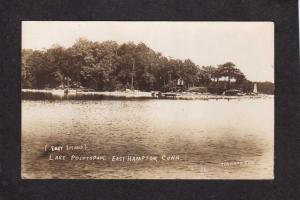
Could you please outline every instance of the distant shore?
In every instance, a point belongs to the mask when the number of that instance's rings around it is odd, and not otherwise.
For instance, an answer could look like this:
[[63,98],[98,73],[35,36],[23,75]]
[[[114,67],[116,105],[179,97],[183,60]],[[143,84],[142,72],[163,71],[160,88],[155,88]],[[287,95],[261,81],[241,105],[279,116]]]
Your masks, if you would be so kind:
[[246,94],[239,96],[218,95],[207,93],[184,92],[170,93],[162,93],[162,96],[158,97],[156,92],[147,92],[135,90],[133,91],[120,91],[92,92],[91,91],[87,92],[80,91],[73,89],[69,89],[67,95],[63,89],[53,89],[49,90],[41,89],[43,90],[35,89],[22,89],[21,96],[22,100],[127,100],[150,99],[163,99],[186,100],[198,100],[221,99],[238,99],[251,98],[255,99],[260,98],[268,98],[274,95],[266,95],[262,94],[254,95],[246,95]]

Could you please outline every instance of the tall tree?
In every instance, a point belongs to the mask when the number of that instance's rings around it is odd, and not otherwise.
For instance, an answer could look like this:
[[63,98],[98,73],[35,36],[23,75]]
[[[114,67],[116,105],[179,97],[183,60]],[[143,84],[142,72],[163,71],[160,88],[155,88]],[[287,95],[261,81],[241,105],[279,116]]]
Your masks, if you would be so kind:
[[205,86],[209,87],[213,85],[220,87],[220,78],[225,77],[229,86],[232,77],[236,79],[235,85],[240,86],[246,85],[247,80],[245,76],[231,61],[217,67],[209,66],[198,67],[191,59],[181,60],[163,56],[162,54],[153,50],[143,43],[136,44],[132,42],[125,43],[120,45],[113,41],[95,42],[83,38],[79,38],[71,47],[65,48],[58,45],[54,45],[46,50],[22,50],[22,87],[42,88],[49,87],[56,87],[67,79],[74,87],[83,86],[100,90],[117,90],[127,88],[137,89],[145,91],[156,90],[169,91],[177,88],[177,79],[183,79],[184,87],[195,86]]

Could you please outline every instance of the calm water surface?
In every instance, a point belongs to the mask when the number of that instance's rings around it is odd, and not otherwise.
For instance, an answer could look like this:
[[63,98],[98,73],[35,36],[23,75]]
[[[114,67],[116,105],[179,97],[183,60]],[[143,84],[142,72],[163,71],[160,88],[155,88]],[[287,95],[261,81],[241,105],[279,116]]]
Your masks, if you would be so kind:
[[[22,101],[22,178],[126,178],[205,179],[248,179],[273,178],[274,98],[264,98],[262,99],[208,100],[150,100],[126,101]],[[130,155],[136,156],[155,155],[159,158],[163,155],[174,155],[179,156],[179,160],[169,161],[111,162],[111,156],[127,156]],[[83,145],[87,146],[86,150],[79,150],[55,152],[45,151],[45,145],[50,146]],[[74,154],[82,156],[99,155],[105,156],[107,160],[87,161],[72,161],[68,158]],[[49,160],[49,154],[56,155],[66,155],[67,159],[63,161],[55,161]]]

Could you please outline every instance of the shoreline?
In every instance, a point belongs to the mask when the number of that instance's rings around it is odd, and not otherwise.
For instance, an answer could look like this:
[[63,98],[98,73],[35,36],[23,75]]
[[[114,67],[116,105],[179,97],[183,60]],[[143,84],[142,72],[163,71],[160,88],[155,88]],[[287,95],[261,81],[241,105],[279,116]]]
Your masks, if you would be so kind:
[[182,93],[171,93],[175,96],[163,96],[158,98],[155,94],[153,97],[152,92],[134,91],[118,91],[90,92],[86,92],[74,90],[70,89],[67,95],[65,94],[63,89],[42,90],[38,89],[21,89],[21,100],[133,100],[162,99],[179,100],[205,100],[216,99],[214,100],[223,99],[227,100],[232,99],[249,99],[270,98],[274,96],[274,95],[261,94],[255,95],[228,96],[226,95],[218,95],[207,93],[181,92]]

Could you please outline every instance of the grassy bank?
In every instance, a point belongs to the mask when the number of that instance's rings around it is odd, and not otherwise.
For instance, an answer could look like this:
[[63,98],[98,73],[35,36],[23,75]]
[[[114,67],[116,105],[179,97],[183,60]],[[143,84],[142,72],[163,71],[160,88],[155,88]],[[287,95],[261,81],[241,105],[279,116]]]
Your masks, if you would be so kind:
[[154,98],[150,95],[135,95],[123,93],[117,92],[119,93],[112,93],[114,92],[109,93],[93,92],[72,92],[72,90],[69,94],[65,95],[63,91],[52,90],[48,91],[47,90],[43,91],[43,90],[36,91],[32,90],[30,91],[26,90],[22,90],[21,95],[22,100],[123,100],[144,99],[150,99]]

